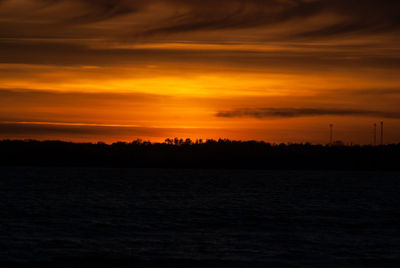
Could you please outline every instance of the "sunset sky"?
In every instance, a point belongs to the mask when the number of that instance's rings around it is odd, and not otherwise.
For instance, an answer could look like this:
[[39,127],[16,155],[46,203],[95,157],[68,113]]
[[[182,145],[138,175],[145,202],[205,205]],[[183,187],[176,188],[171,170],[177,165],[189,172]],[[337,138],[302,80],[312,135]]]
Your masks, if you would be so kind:
[[138,138],[154,141],[162,141],[166,138],[222,138],[276,142],[300,142],[329,143],[329,124],[334,124],[334,138],[349,143],[370,144],[373,140],[373,124],[385,121],[385,143],[400,142],[400,1],[392,0],[140,0],[0,0],[0,139],[57,139],[69,141],[131,141]]

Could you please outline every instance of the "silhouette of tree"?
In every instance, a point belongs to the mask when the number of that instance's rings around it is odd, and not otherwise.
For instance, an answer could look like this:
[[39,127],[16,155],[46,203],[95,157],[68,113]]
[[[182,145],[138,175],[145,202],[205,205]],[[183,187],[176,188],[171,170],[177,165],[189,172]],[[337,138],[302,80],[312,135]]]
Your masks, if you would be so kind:
[[90,166],[113,167],[161,167],[220,168],[258,168],[269,169],[273,168],[294,169],[310,168],[325,169],[369,169],[400,170],[400,166],[397,162],[400,155],[400,144],[377,146],[347,146],[343,144],[339,146],[303,144],[282,144],[274,145],[269,143],[253,141],[233,141],[226,139],[209,139],[204,143],[199,140],[194,143],[189,139],[175,139],[165,139],[165,143],[153,143],[138,139],[130,143],[117,142],[110,145],[105,143],[76,143],[56,141],[12,140],[6,140],[0,141],[0,165],[7,166],[13,165],[64,166]]
[[141,139],[137,139],[131,142],[133,143],[131,144],[138,145],[142,144],[142,140]]

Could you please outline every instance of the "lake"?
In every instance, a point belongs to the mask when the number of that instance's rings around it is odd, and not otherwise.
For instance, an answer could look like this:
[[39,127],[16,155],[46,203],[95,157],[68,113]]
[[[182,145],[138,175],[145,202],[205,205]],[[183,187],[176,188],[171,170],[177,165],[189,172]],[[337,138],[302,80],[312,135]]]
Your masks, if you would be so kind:
[[152,169],[49,168],[32,168],[2,167],[0,171],[0,267],[267,267],[389,267],[400,267],[400,172],[302,171]]

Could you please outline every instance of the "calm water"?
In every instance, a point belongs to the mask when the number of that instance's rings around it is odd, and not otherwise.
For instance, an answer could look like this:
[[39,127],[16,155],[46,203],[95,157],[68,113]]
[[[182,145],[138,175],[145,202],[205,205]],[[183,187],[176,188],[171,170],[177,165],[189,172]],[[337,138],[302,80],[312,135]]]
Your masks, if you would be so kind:
[[51,267],[263,267],[267,264],[273,267],[400,267],[400,173],[364,172],[303,171],[257,171],[132,169],[0,168],[0,267]]

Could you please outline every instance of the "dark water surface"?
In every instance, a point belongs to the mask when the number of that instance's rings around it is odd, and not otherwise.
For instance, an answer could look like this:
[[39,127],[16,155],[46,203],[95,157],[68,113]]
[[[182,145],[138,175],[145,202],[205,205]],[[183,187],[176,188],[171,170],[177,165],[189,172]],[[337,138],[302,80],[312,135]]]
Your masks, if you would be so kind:
[[0,168],[0,267],[227,267],[400,267],[400,173],[369,172],[208,170],[51,168]]

